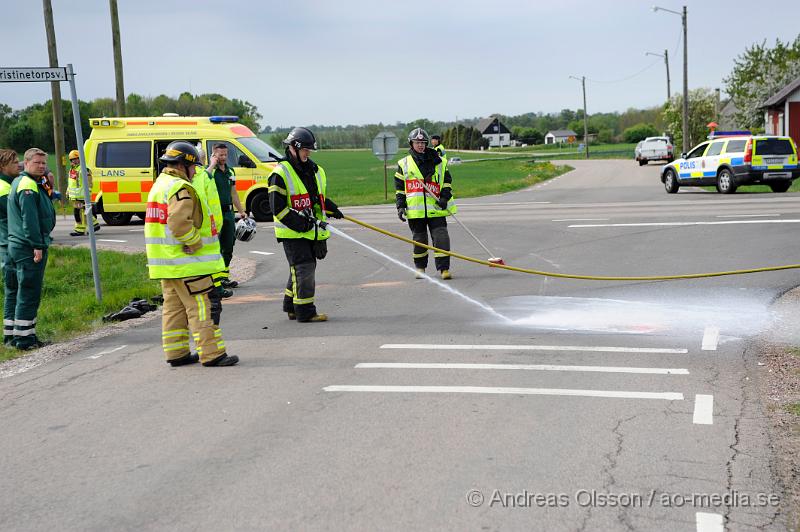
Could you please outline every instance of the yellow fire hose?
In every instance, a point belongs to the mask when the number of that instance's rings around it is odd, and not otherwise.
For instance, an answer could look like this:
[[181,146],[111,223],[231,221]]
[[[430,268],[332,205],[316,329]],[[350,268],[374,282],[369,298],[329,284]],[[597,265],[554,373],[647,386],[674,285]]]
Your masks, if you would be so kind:
[[421,247],[459,259],[495,268],[535,275],[561,278],[610,281],[645,281],[691,279],[755,273],[793,269],[800,269],[800,264],[735,270],[728,271],[661,276],[595,276],[549,272],[498,264],[423,244],[346,215],[343,218],[366,228],[407,243]]

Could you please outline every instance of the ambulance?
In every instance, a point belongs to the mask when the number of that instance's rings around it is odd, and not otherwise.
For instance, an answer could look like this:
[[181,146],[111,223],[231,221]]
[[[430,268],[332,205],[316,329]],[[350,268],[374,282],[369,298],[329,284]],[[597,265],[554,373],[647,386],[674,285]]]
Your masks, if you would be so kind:
[[715,186],[719,193],[733,194],[739,186],[757,184],[768,185],[773,192],[785,192],[790,188],[792,181],[800,176],[797,148],[792,138],[787,136],[752,135],[748,132],[718,132],[709,137],[708,141],[701,143],[679,159],[662,167],[661,178],[667,193],[676,193],[681,186]]
[[268,177],[280,157],[277,150],[259,138],[235,116],[188,117],[168,114],[156,117],[90,118],[91,134],[85,144],[87,166],[92,174],[92,198],[97,211],[108,225],[127,225],[134,215],[144,219],[148,194],[163,165],[158,160],[171,141],[184,140],[201,146],[208,156],[215,144],[222,143],[228,146],[228,165],[233,167],[236,177],[236,189],[243,206],[259,221],[272,220],[268,197]]

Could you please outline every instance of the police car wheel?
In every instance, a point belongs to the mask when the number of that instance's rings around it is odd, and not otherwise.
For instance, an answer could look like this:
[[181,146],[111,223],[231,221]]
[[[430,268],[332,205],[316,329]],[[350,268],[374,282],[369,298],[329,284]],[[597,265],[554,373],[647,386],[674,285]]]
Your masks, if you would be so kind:
[[679,187],[677,180],[677,176],[673,169],[669,169],[665,172],[664,179],[664,183],[665,189],[667,193],[675,193],[678,191]]
[[736,188],[733,177],[730,171],[726,169],[722,169],[719,173],[717,179],[717,185],[716,187],[718,192],[724,194],[731,194],[735,192]]
[[248,201],[248,211],[252,213],[257,222],[267,222],[272,221],[272,213],[270,208],[268,192],[264,190],[261,190],[254,193],[253,197]]

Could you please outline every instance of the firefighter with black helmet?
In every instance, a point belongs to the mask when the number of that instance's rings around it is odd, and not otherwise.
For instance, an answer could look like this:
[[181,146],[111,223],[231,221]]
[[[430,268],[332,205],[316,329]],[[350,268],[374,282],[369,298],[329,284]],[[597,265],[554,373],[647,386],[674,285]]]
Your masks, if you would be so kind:
[[294,127],[284,140],[286,158],[276,165],[269,178],[269,202],[273,213],[276,238],[283,246],[290,269],[289,277],[283,301],[283,311],[287,313],[289,319],[301,322],[322,322],[328,319],[326,314],[318,313],[314,302],[316,261],[326,257],[329,231],[326,227],[326,216],[342,219],[343,215],[334,202],[326,197],[326,172],[310,158],[310,153],[318,148],[316,140],[312,132],[306,128]]
[[[161,281],[163,294],[162,345],[168,363],[174,367],[201,361],[204,366],[232,366],[239,362],[238,356],[227,355],[221,331],[214,319],[214,313],[209,296],[214,289],[212,275],[224,269],[217,232],[218,224],[205,201],[197,193],[192,183],[197,167],[201,162],[199,153],[191,143],[184,141],[171,142],[159,160],[166,165],[154,183],[148,197],[145,224],[145,243],[150,277]],[[193,336],[197,354],[190,353],[189,334]]]
[[[423,128],[416,128],[408,134],[409,155],[399,160],[395,176],[396,204],[399,220],[408,221],[413,241],[428,245],[428,232],[430,232],[434,247],[450,251],[450,241],[447,227],[446,216],[457,212],[451,188],[452,179],[448,169],[446,158],[442,158],[436,150],[429,147],[430,137]],[[416,278],[422,278],[428,263],[428,249],[418,246],[413,247],[413,260],[418,272]],[[450,256],[435,251],[435,265],[442,279],[448,280],[452,278],[450,271]]]

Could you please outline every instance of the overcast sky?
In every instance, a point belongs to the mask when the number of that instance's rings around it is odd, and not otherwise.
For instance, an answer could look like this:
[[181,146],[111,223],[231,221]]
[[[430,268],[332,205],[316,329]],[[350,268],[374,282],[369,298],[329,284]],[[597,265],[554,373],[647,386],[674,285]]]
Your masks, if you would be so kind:
[[[500,113],[551,112],[582,106],[580,84],[568,76],[587,76],[588,113],[661,105],[667,95],[664,60],[644,53],[669,51],[673,94],[682,88],[681,18],[674,14],[652,11],[650,0],[441,0],[433,2],[334,0],[279,1],[207,0],[118,0],[126,92],[147,95],[215,92],[253,102],[264,117],[261,126],[325,125],[405,122],[420,118],[447,120]],[[739,0],[688,0],[689,87],[724,87],[722,80],[731,71],[733,58],[755,41],[793,40],[800,32],[800,2],[794,0],[759,2]],[[80,99],[115,96],[108,0],[52,0],[60,63],[75,65]],[[2,0],[4,21],[0,66],[47,66],[47,51],[41,3],[35,0]],[[18,109],[50,98],[48,83],[1,83],[0,101]],[[656,0],[660,6],[680,12],[683,2]]]

